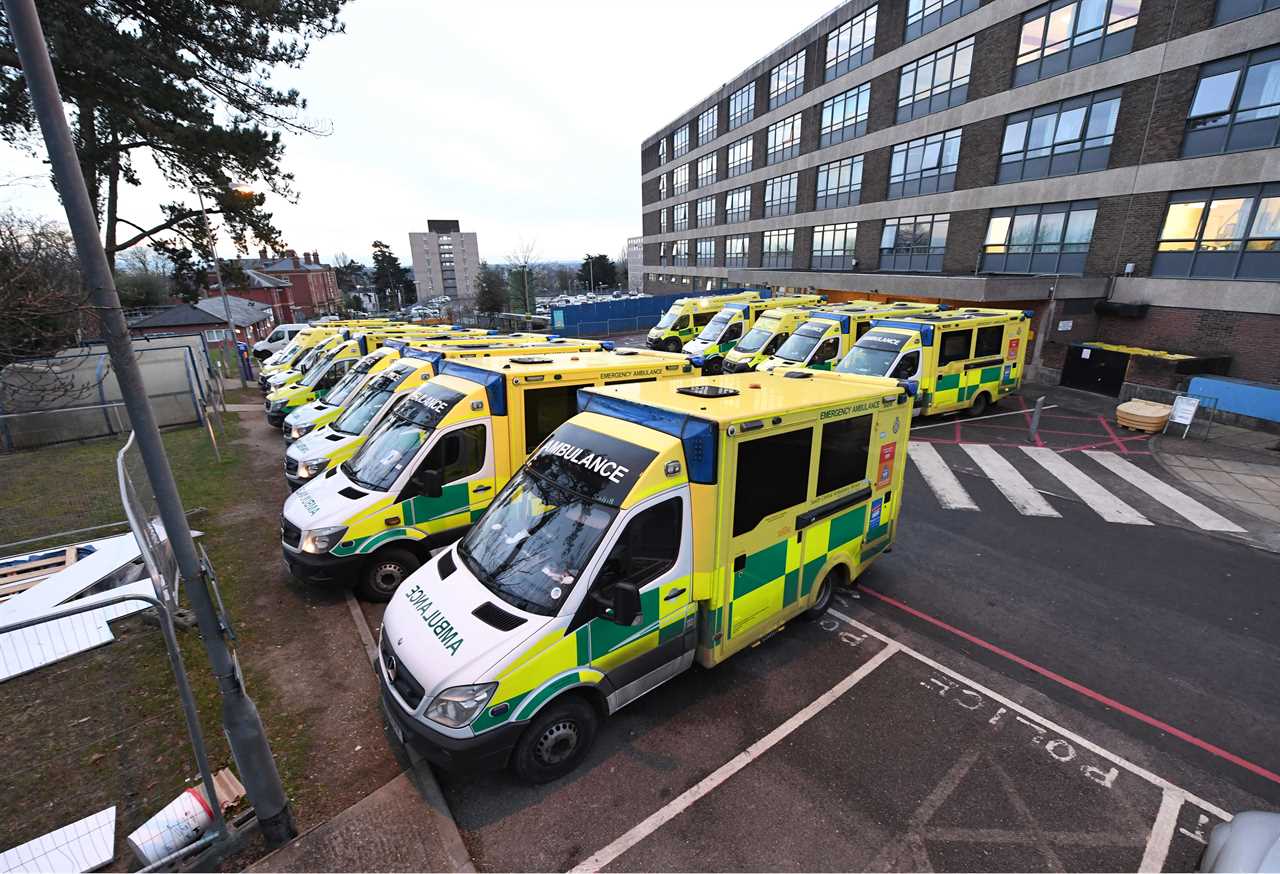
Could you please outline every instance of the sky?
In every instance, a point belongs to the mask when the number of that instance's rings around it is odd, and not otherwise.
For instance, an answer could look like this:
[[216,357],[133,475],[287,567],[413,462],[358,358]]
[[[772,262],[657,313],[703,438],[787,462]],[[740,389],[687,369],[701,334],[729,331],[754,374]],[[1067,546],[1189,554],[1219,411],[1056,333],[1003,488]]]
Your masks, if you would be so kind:
[[[302,69],[282,71],[277,82],[297,87],[308,100],[307,120],[332,130],[328,136],[288,136],[285,164],[296,176],[297,201],[268,200],[289,247],[318,251],[326,262],[339,251],[367,264],[372,240],[387,241],[407,265],[409,231],[426,230],[426,218],[457,218],[465,231],[477,232],[481,257],[502,262],[524,245],[532,245],[538,260],[579,260],[586,251],[618,257],[641,226],[639,155],[641,141],[836,5],[835,0],[792,0],[784,4],[751,0],[596,0],[592,2],[439,2],[435,0],[353,0],[342,13],[347,31],[317,43]],[[11,208],[62,220],[62,209],[47,181],[42,142],[35,158],[0,145],[0,176],[33,177],[20,185],[0,187],[0,209]],[[121,213],[143,225],[170,195],[160,180],[144,171],[144,186],[126,193]],[[219,254],[230,257],[230,244],[224,240]]]

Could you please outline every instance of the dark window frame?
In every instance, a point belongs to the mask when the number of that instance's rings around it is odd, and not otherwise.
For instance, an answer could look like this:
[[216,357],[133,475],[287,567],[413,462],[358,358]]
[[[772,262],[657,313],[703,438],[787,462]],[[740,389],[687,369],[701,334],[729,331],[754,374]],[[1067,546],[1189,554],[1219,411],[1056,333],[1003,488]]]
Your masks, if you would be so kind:
[[751,81],[730,96],[728,104],[729,113],[728,118],[728,130],[731,131],[750,121],[754,118],[755,82]]
[[696,200],[696,215],[697,227],[702,228],[716,225],[716,219],[715,196],[709,196]]
[[[1157,240],[1151,275],[1164,277],[1280,281],[1280,183],[1264,183],[1255,185],[1231,186],[1171,193]],[[1247,210],[1238,224],[1243,228],[1239,236],[1224,236],[1220,232],[1206,240],[1205,233],[1214,214],[1213,203],[1248,198]],[[1171,212],[1177,205],[1201,203],[1194,235],[1166,236]],[[1259,233],[1259,219],[1266,219],[1272,226],[1272,234]]]
[[672,138],[673,143],[672,154],[673,159],[681,157],[689,152],[690,148],[689,125],[685,124],[673,131]]
[[697,266],[714,266],[714,238],[701,238],[695,241],[695,262]]
[[677,196],[681,194],[686,193],[689,189],[690,165],[686,163],[677,167],[672,170],[672,196]]
[[[866,133],[869,111],[870,83],[864,83],[856,87],[828,99],[821,104],[819,147],[823,148],[862,136]],[[840,111],[840,117],[836,117],[837,107]],[[850,116],[850,106],[854,111]]]
[[713,105],[699,114],[696,124],[698,145],[701,146],[714,140],[718,134],[718,105]]
[[[896,123],[902,123],[962,104],[967,100],[967,90],[971,75],[975,38],[970,36],[904,64],[899,70]],[[922,90],[916,88],[917,82],[927,81],[933,83],[936,70],[939,64],[946,64],[950,71],[945,88],[932,83]],[[964,72],[957,75],[957,69],[962,67]],[[909,94],[907,87],[910,82]]]
[[[1004,325],[992,325],[976,328],[973,351],[974,358],[984,358],[1002,355],[1004,348]],[[990,341],[993,336],[996,339],[993,346]]]
[[[938,366],[942,367],[955,362],[970,359],[973,346],[973,328],[952,328],[940,331],[938,358]],[[965,337],[965,343],[962,349],[948,351],[948,342],[962,336]]]
[[[1013,76],[1013,88],[1126,54],[1132,51],[1137,19],[1141,11],[1141,0],[1053,0],[1023,14],[1019,45]],[[1078,31],[1081,22],[1080,9],[1087,4],[1101,8],[1101,17],[1094,19],[1100,23]],[[1071,8],[1068,33],[1060,38],[1055,33],[1053,42],[1049,43],[1051,25],[1060,25],[1068,16],[1062,11]],[[1038,48],[1029,48],[1038,23]],[[1050,53],[1045,49],[1061,46]]]
[[[980,271],[988,273],[1083,275],[1097,216],[1098,204],[1097,200],[1084,200],[991,209],[982,250]],[[1088,219],[1088,241],[1068,241],[1068,236],[1079,236],[1079,226],[1087,215]],[[1014,242],[1020,229],[1030,229],[1029,241]],[[1048,239],[1045,234],[1056,229],[1056,238]],[[998,241],[994,241],[997,230],[1004,228]]]
[[[872,5],[832,31],[827,36],[827,48],[823,82],[830,82],[873,59],[879,5]],[[855,35],[858,41],[854,43]]]
[[[895,272],[941,272],[949,229],[950,213],[892,217],[885,220],[881,238],[880,257],[880,270]],[[936,245],[940,225],[942,245]],[[910,234],[903,239],[903,228],[910,228]],[[921,228],[927,228],[927,237],[922,237]],[[892,230],[892,244],[886,245],[890,239]]]
[[[858,204],[860,200],[864,155],[856,155],[819,165],[816,176],[815,209],[819,210],[844,207]],[[841,174],[848,170],[847,184],[842,184]],[[831,183],[833,173],[837,184],[833,187]]]
[[[767,130],[766,166],[790,159],[799,155],[802,141],[802,113],[797,113],[770,125]],[[782,139],[785,131],[786,139]]]
[[794,214],[796,208],[796,198],[798,187],[798,171],[767,179],[765,183],[764,206],[764,218]]
[[[1005,120],[997,182],[1001,183],[1078,174],[1107,169],[1123,89],[1117,87],[1044,105],[1008,115]],[[1077,134],[1067,137],[1071,129],[1061,130],[1082,109]],[[1017,148],[1010,148],[1010,140],[1016,136],[1018,140]],[[1047,134],[1047,145],[1032,144],[1043,142],[1042,134]],[[1098,129],[1099,123],[1110,126]]]
[[[744,186],[739,188],[730,190],[726,195],[726,223],[732,223],[750,220],[751,202],[751,186]],[[734,204],[735,195],[744,195],[744,202],[740,204]]]
[[980,0],[908,0],[906,23],[904,31],[904,42],[909,42],[976,10],[980,4]]
[[[750,235],[736,235],[726,237],[725,262],[725,267],[747,267],[749,262],[750,242]],[[741,254],[735,251],[739,242],[741,243]]]
[[[1182,157],[1188,157],[1246,151],[1280,145],[1280,99],[1241,108],[1240,103],[1250,85],[1250,72],[1265,71],[1280,77],[1280,44],[1266,48],[1205,64],[1200,67],[1196,90],[1187,118],[1181,153]],[[1223,110],[1193,114],[1206,82],[1233,74],[1234,78],[1230,99]]]
[[[817,226],[813,228],[810,269],[816,271],[849,271],[854,269],[856,265],[854,250],[856,244],[857,222],[845,222]],[[843,241],[837,245],[837,240]]]
[[[891,150],[889,180],[886,198],[890,200],[919,195],[953,191],[962,138],[963,128],[956,128],[894,145]],[[919,165],[912,169],[912,162],[919,155]],[[925,160],[933,161],[926,167]]]
[[1276,9],[1280,7],[1280,0],[1217,0],[1213,24],[1216,26]]
[[[795,228],[770,230],[763,233],[761,267],[771,269],[791,269],[794,260]],[[785,247],[781,244],[785,240]]]
[[804,91],[805,81],[805,67],[807,56],[807,49],[802,49],[773,67],[769,75],[769,92],[768,109],[772,110],[784,105],[802,95]]
[[712,184],[717,181],[718,173],[718,161],[716,152],[712,152],[699,158],[697,162],[697,183],[698,187],[702,187]]
[[750,172],[753,168],[753,136],[747,136],[730,144],[728,148],[727,167],[727,178],[732,178]]

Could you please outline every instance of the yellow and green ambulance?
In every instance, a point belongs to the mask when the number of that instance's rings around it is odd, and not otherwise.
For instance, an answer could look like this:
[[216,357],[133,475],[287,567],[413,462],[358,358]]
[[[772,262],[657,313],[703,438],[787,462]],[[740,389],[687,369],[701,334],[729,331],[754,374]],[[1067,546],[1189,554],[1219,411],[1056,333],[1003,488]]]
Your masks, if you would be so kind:
[[259,372],[259,385],[265,391],[269,390],[271,377],[298,369],[317,347],[338,335],[341,330],[316,327],[308,327],[294,337],[286,347],[264,362]]
[[808,319],[778,348],[777,352],[758,364],[757,370],[766,371],[805,368],[822,371],[832,370],[861,334],[868,330],[873,318],[934,312],[940,307],[934,304],[856,302],[823,307],[811,312]]
[[274,427],[280,428],[288,414],[299,407],[326,396],[330,389],[334,388],[360,360],[381,346],[381,335],[371,333],[354,335],[334,345],[303,374],[296,380],[274,389],[268,393],[264,401],[264,407],[268,423]]
[[1029,340],[1032,311],[964,308],[956,310],[891,319],[877,319],[835,370],[846,374],[883,376],[913,382],[917,387],[914,410],[919,416],[965,410],[974,416],[982,414],[989,406],[1020,387]]
[[752,372],[762,362],[776,353],[781,346],[800,325],[807,321],[814,308],[809,307],[770,309],[761,314],[754,326],[734,347],[725,354],[722,369],[725,373]]
[[622,349],[564,355],[544,353],[469,361],[445,360],[436,375],[401,402],[349,460],[324,472],[287,498],[282,515],[282,550],[291,572],[299,578],[320,581],[344,578],[356,583],[361,596],[387,601],[397,586],[438,548],[457,538],[480,514],[523,461],[551,431],[575,413],[578,388],[622,382],[675,379],[693,372],[685,355]]
[[[400,358],[387,371],[372,378],[329,423],[294,442],[287,448],[285,458],[285,478],[292,491],[296,490],[324,471],[345,461],[353,455],[388,413],[410,392],[435,375],[441,361],[581,352],[615,348],[611,342],[559,338],[539,343],[523,345],[471,341],[403,346]],[[392,340],[388,346],[402,345]]]
[[383,705],[395,732],[435,764],[454,770],[510,766],[525,780],[542,783],[570,772],[590,749],[600,720],[697,663],[709,669],[758,642],[797,616],[818,617],[828,608],[835,588],[849,584],[895,541],[911,410],[907,390],[892,380],[799,371],[777,375],[735,374],[581,391],[579,413],[552,433],[458,543],[442,551],[401,585],[383,614],[379,666]]
[[712,375],[721,372],[725,357],[753,327],[762,314],[774,307],[814,307],[820,305],[824,299],[821,295],[800,295],[778,296],[752,301],[740,301],[727,303],[699,333],[697,337],[684,345],[683,352],[693,357],[693,363],[705,374]]
[[696,297],[679,298],[674,301],[647,335],[647,346],[652,349],[678,352],[704,328],[727,303],[758,300],[768,296],[768,292],[740,290],[734,292]]

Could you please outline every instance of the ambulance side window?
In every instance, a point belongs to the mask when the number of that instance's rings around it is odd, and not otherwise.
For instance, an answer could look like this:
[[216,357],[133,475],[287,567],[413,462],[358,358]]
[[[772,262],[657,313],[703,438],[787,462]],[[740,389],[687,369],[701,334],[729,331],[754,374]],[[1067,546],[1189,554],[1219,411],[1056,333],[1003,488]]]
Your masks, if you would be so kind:
[[444,435],[431,450],[420,466],[421,470],[439,470],[441,482],[447,484],[477,473],[483,467],[487,450],[486,425],[480,424],[459,429]]
[[768,516],[805,501],[808,486],[813,428],[768,436],[739,443],[737,449],[736,479],[733,514],[733,537],[752,531]]
[[524,392],[525,448],[526,453],[531,453],[552,431],[577,413],[576,386],[550,386],[545,388],[527,390]]
[[815,364],[827,361],[833,359],[837,355],[839,348],[839,337],[832,337],[822,342],[822,343],[814,353],[810,363]]
[[817,490],[819,496],[867,478],[867,461],[872,425],[872,416],[868,414],[851,418],[826,422],[822,425]]
[[693,315],[693,323],[695,327],[702,327],[709,323],[716,314],[716,312],[706,312],[704,313],[698,313]]
[[737,322],[728,327],[721,338],[720,342],[727,342],[739,339],[742,334],[742,322]]
[[942,335],[938,361],[939,366],[968,358],[971,346],[972,336],[972,329],[946,331]]
[[612,548],[599,573],[596,584],[598,590],[603,591],[620,582],[630,583],[639,588],[656,579],[673,567],[679,556],[683,523],[682,501],[681,497],[673,497],[640,512],[629,521]]
[[789,333],[779,333],[772,338],[763,350],[763,355],[772,355],[776,353],[778,349],[785,341],[789,337]]
[[1004,328],[1001,324],[977,329],[974,357],[984,357],[997,356],[1002,353]]
[[855,339],[860,338],[871,328],[871,324],[870,319],[866,321],[858,322],[855,331]]
[[897,379],[908,379],[915,375],[917,371],[919,362],[920,352],[916,350],[902,357],[889,375],[890,378]]
[[690,323],[690,317],[686,315],[683,316],[672,326],[673,330],[684,330],[688,328]]

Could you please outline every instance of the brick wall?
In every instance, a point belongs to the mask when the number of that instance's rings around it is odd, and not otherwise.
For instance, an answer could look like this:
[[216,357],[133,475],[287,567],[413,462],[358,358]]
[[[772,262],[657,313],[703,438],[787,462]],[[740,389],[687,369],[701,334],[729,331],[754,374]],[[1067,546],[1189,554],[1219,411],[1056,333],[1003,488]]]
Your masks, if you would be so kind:
[[968,90],[968,100],[992,95],[1007,90],[1010,86],[1021,27],[1021,18],[1015,15],[975,35],[974,57]]
[[797,201],[796,206],[797,212],[802,213],[814,210],[816,202],[816,191],[817,167],[799,171],[797,186]]
[[965,126],[962,133],[959,160],[956,173],[955,186],[957,190],[988,186],[996,183],[1000,150],[1004,133],[1004,117],[995,117]]
[[[1165,73],[1160,76],[1154,103],[1151,113],[1151,122],[1142,163],[1176,160],[1179,156],[1184,133],[1186,119],[1198,80],[1199,67],[1187,67]],[[1117,128],[1117,142],[1121,132]]]
[[859,221],[855,242],[855,256],[857,260],[857,271],[862,272],[876,271],[879,267],[880,254],[879,249],[883,226],[883,220],[875,219]]
[[951,213],[943,265],[943,273],[973,274],[979,253],[986,233],[989,210],[982,209],[956,212]]
[[1196,355],[1230,354],[1233,358],[1229,376],[1269,382],[1280,382],[1280,316],[1167,307],[1152,307],[1144,318],[1132,319],[1104,316],[1100,319],[1099,339],[1108,342]]
[[1116,269],[1117,273],[1123,273],[1125,263],[1135,264],[1134,276],[1150,276],[1155,244],[1163,221],[1168,194],[1157,192],[1133,195],[1118,235]]
[[1126,220],[1129,203],[1128,195],[1099,199],[1091,244],[1086,258],[1085,275],[1113,275],[1123,269],[1123,264],[1117,264],[1117,256],[1122,240],[1126,232]]
[[901,46],[904,39],[906,19],[906,9],[907,3],[882,3],[878,5],[874,55],[880,56]]
[[[893,126],[896,122],[897,97],[899,73],[896,69],[876,77],[871,82],[867,130],[871,132]],[[876,52],[881,51],[878,42]]]

